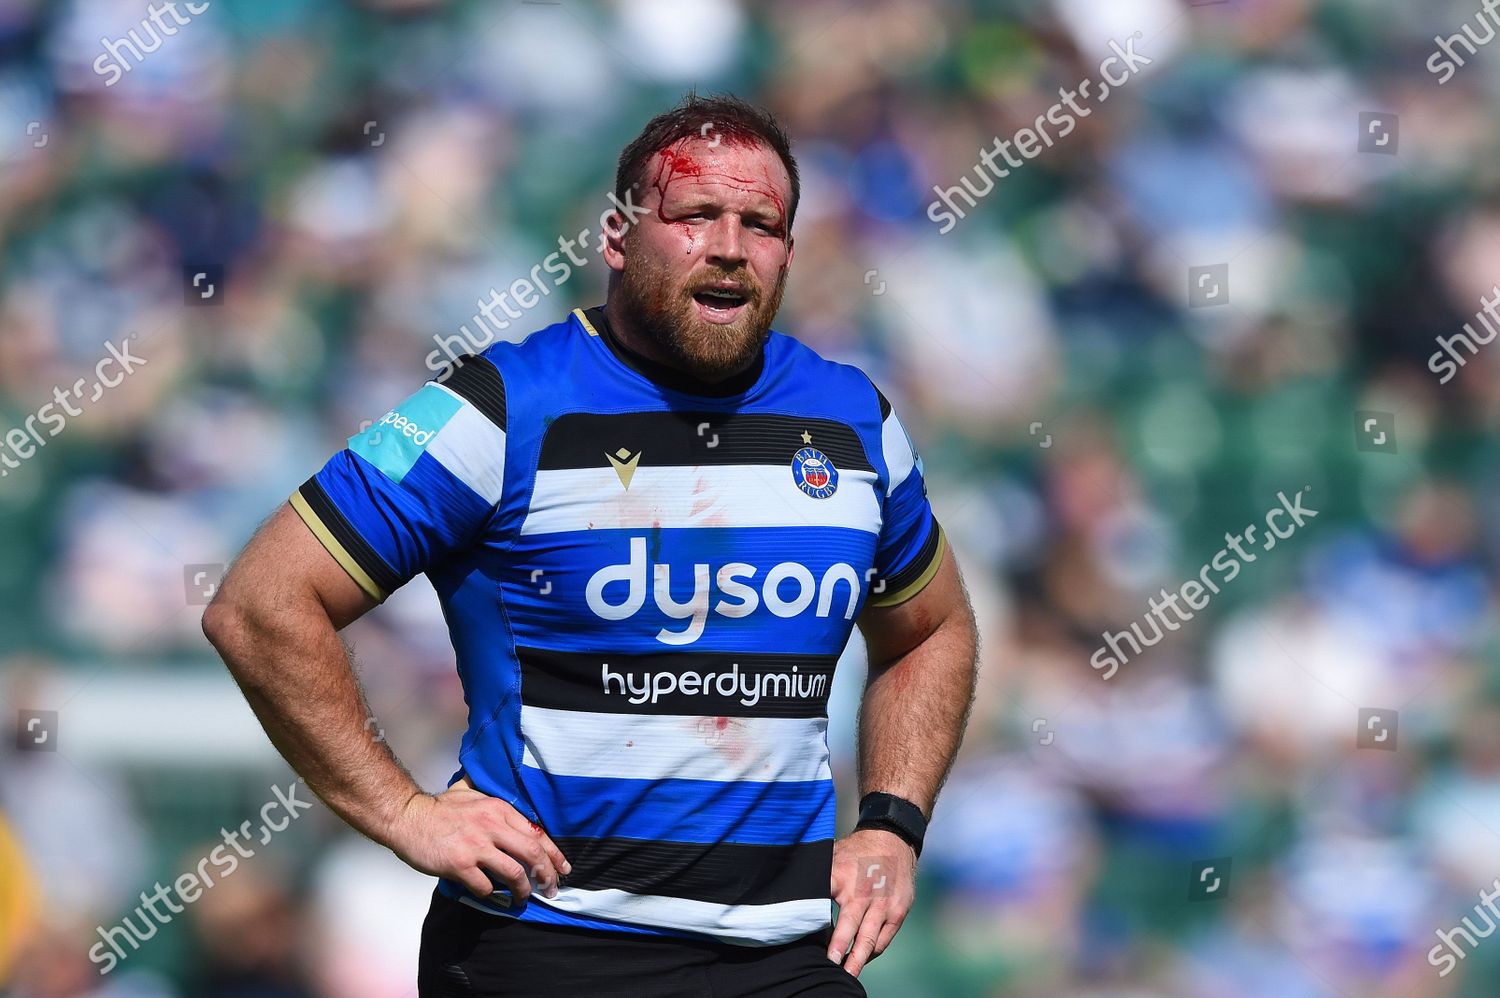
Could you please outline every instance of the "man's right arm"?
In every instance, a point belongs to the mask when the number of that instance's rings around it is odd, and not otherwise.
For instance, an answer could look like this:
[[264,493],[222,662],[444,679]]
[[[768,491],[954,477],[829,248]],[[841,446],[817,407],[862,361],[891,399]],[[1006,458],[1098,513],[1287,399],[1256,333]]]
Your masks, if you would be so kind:
[[464,883],[478,897],[492,893],[488,869],[521,900],[530,895],[529,871],[547,897],[555,893],[559,871],[568,872],[567,862],[549,837],[508,804],[460,783],[439,796],[425,794],[384,742],[370,736],[368,708],[338,631],[376,605],[375,599],[356,583],[290,506],[282,506],[255,536],[227,575],[203,618],[203,630],[223,659],[277,749],[317,796],[355,829],[392,850],[415,870]]

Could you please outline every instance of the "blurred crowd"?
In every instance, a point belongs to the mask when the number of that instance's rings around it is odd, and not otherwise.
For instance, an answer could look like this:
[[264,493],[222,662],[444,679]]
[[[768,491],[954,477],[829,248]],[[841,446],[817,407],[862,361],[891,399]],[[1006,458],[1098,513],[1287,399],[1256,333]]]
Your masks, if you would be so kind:
[[[25,998],[406,998],[429,883],[318,809],[101,979],[88,951],[154,885],[187,870],[266,798],[276,763],[194,754],[145,764],[129,751],[70,754],[69,705],[38,693],[166,673],[183,685],[222,669],[199,632],[200,586],[343,440],[425,380],[434,337],[453,337],[487,295],[531,271],[565,234],[596,224],[623,143],[688,89],[731,91],[771,107],[792,132],[803,178],[796,261],[777,328],[873,375],[922,449],[936,511],[962,560],[984,632],[981,690],[959,764],[936,811],[912,918],[864,978],[873,995],[1489,996],[1500,981],[1500,942],[1476,938],[1444,977],[1432,952],[1500,874],[1500,439],[1500,347],[1481,347],[1445,385],[1428,365],[1436,343],[1471,323],[1500,280],[1499,52],[1480,48],[1442,84],[1427,65],[1437,38],[1476,28],[1479,3],[1287,0],[621,1],[215,0],[168,36],[145,36],[145,0],[0,0],[0,431],[18,426],[127,337],[145,363],[0,480],[0,697],[6,709],[57,708],[64,736],[57,751],[23,750],[24,729],[0,743],[0,981]],[[436,597],[420,579],[349,631],[376,714],[395,750],[431,789],[451,774],[464,710]],[[981,150],[1029,125],[1129,37],[1151,64],[939,235],[927,206],[979,163]],[[1204,566],[1235,532],[1301,489],[1316,519],[1244,565],[1207,607],[1104,679],[1090,656]],[[861,666],[857,641],[841,667],[832,738],[845,807],[853,800],[852,717]],[[595,260],[512,328],[516,335],[603,299],[603,266]],[[101,74],[95,60],[134,29],[148,52],[126,72]],[[1221,295],[1193,299],[1189,269],[1223,264]],[[1361,142],[1371,111],[1387,142]]]

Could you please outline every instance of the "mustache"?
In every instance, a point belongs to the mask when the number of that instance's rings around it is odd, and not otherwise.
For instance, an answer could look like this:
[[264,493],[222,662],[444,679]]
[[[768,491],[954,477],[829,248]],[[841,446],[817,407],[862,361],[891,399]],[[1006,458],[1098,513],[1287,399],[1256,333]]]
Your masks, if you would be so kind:
[[748,302],[759,302],[763,297],[763,290],[760,284],[748,271],[739,270],[734,272],[719,271],[703,275],[689,282],[685,290],[689,296],[726,284],[734,284],[745,297]]

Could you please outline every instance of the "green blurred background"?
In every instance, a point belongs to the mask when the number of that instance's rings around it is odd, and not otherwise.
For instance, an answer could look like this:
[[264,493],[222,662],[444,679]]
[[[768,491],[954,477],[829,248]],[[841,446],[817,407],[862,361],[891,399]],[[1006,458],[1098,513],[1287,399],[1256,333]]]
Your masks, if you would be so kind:
[[[777,328],[867,370],[892,398],[923,454],[936,510],[964,564],[985,635],[980,696],[958,768],[937,809],[911,920],[863,977],[872,995],[1490,996],[1500,992],[1500,942],[1487,942],[1479,893],[1500,877],[1500,661],[1495,612],[1500,554],[1500,363],[1481,345],[1445,384],[1428,359],[1500,292],[1499,48],[1479,3],[1118,0],[521,3],[426,0],[215,0],[165,38],[147,34],[145,0],[0,0],[0,432],[15,429],[124,342],[145,362],[0,479],[0,702],[17,733],[0,745],[0,973],[16,996],[409,997],[429,883],[318,808],[265,846],[105,978],[86,953],[156,883],[184,873],[291,778],[198,630],[206,594],[257,524],[348,437],[424,380],[435,337],[455,337],[478,307],[606,210],[619,148],[687,90],[731,91],[769,106],[791,131],[804,178],[795,263]],[[465,716],[437,599],[421,578],[348,632],[384,736],[430,789],[448,779]],[[1195,577],[1234,534],[1301,489],[1316,518],[1244,568],[1203,611],[1105,680],[1088,662],[1105,634],[1141,621],[1153,596]],[[1029,126],[1130,37],[1147,65],[940,233],[927,206],[974,171],[982,149]],[[852,719],[863,660],[857,640],[840,669],[830,734],[846,809],[852,802]],[[592,260],[511,329],[518,334],[603,299],[603,263]],[[158,47],[115,75],[97,69],[106,43],[135,32]],[[1444,977],[1428,952],[1467,915],[1477,939]],[[1391,737],[1361,748],[1361,709],[1378,711]],[[1214,266],[1221,295],[1195,303],[1196,268]],[[1208,864],[1221,888],[1194,898]]]

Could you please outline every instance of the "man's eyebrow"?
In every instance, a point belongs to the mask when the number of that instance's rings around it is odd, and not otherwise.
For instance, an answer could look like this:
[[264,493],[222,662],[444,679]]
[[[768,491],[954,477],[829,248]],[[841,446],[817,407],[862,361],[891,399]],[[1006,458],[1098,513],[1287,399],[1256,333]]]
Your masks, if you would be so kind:
[[748,208],[741,212],[742,216],[757,220],[780,224],[783,218],[782,213],[773,205],[764,209],[753,207]]
[[[706,210],[719,211],[726,210],[723,203],[713,198],[700,195],[684,195],[674,198],[669,194],[663,201],[663,210],[676,214]],[[743,217],[776,225],[783,224],[783,215],[772,203],[763,207],[749,206],[739,212]]]
[[711,198],[704,197],[700,195],[687,195],[673,198],[670,192],[662,199],[664,204],[670,202],[674,210],[683,211],[710,208],[719,209],[723,206]]

